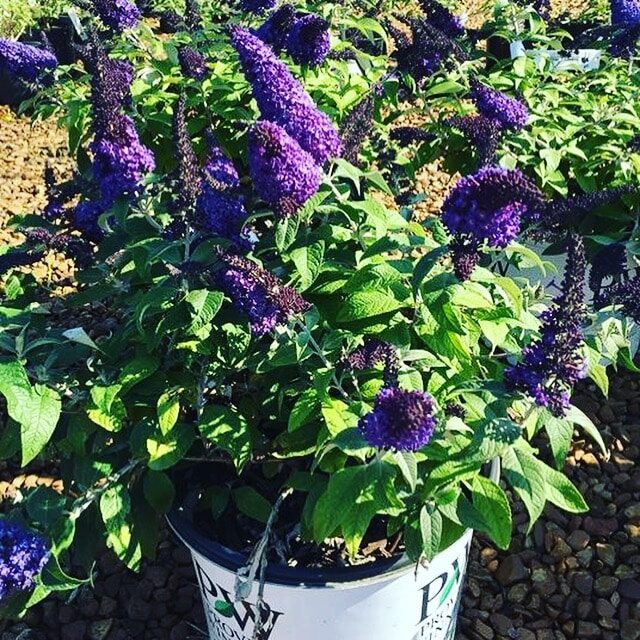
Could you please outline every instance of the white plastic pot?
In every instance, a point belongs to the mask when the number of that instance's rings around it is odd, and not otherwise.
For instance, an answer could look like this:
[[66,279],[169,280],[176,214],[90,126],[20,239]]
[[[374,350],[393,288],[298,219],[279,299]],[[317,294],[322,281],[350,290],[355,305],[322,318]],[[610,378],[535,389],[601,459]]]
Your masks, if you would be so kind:
[[[428,565],[417,565],[406,558],[348,568],[308,569],[273,566],[267,567],[263,598],[263,627],[256,635],[257,640],[454,640],[472,533],[469,529],[451,546],[437,555]],[[215,542],[203,535],[194,527],[186,509],[177,507],[168,516],[169,525],[191,552],[201,592],[211,640],[252,640],[258,613],[256,584],[247,600],[234,601],[236,571],[247,563],[246,557]],[[493,463],[490,475],[495,482],[499,476],[498,460]]]
[[511,59],[529,55],[534,58],[537,64],[546,59],[551,60],[553,69],[559,71],[574,70],[578,70],[586,72],[599,69],[601,63],[602,51],[598,49],[581,49],[566,51],[560,51],[545,49],[526,50],[523,41],[515,41],[510,44]]

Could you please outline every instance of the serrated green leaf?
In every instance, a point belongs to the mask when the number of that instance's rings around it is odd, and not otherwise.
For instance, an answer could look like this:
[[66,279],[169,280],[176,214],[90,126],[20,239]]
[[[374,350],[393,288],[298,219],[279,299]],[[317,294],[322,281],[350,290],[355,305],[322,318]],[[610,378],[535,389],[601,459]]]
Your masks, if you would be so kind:
[[511,448],[502,457],[504,475],[524,503],[530,516],[529,530],[542,513],[546,502],[546,495],[545,480],[539,462],[534,456],[523,450],[517,448]]
[[162,435],[167,435],[176,424],[180,413],[180,399],[178,393],[167,392],[158,397],[157,408],[158,421]]
[[472,486],[472,493],[473,505],[482,516],[485,522],[486,530],[500,549],[506,550],[509,546],[512,534],[512,517],[508,500],[502,488],[492,481],[479,475],[474,478]]
[[242,470],[244,466],[251,458],[251,437],[247,421],[240,413],[229,407],[217,405],[208,405],[203,411],[198,427],[202,436],[219,448],[227,452],[231,457],[238,471]]

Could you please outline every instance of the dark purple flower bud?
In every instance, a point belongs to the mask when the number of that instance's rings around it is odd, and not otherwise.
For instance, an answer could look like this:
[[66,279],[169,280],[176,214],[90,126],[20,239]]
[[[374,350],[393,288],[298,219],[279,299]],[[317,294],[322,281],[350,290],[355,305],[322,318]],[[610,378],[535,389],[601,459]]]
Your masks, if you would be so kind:
[[297,12],[294,6],[290,4],[283,4],[256,30],[255,35],[267,44],[268,44],[276,51],[280,51],[285,48],[287,39],[292,26],[297,17]]
[[458,403],[452,402],[445,406],[444,412],[447,417],[456,417],[462,420],[464,420],[466,416],[466,412],[463,406]]
[[288,133],[276,124],[266,121],[258,121],[251,130],[249,136],[249,171],[256,191],[261,198],[270,205],[278,216],[285,217],[294,213],[302,207],[306,201],[316,193],[321,181],[321,172],[312,159]]
[[551,8],[551,0],[534,0],[532,5],[535,10],[542,16],[547,16]]
[[340,156],[341,144],[338,134],[329,118],[317,108],[302,86],[291,74],[285,64],[280,61],[269,47],[257,37],[241,27],[235,26],[230,28],[232,44],[238,51],[242,68],[253,89],[253,93],[263,118],[279,125],[306,151],[321,165],[329,158]]
[[241,0],[242,8],[246,11],[251,12],[257,14],[262,14],[274,8],[277,4],[277,0]]
[[637,51],[638,41],[640,38],[640,21],[638,23],[617,32],[612,37],[609,49],[611,55],[628,60],[634,57]]
[[449,37],[454,37],[463,35],[465,31],[463,25],[461,18],[453,14],[445,7],[436,0],[420,0],[421,7],[429,23],[434,27],[442,32]]
[[640,0],[611,0],[610,4],[611,8],[611,19],[612,25],[628,28],[640,24]]
[[527,394],[540,406],[548,407],[555,416],[563,416],[570,403],[570,394],[575,383],[586,375],[586,362],[581,352],[584,339],[582,327],[585,318],[584,291],[586,272],[586,260],[582,238],[575,234],[569,237],[567,252],[567,263],[561,294],[555,298],[551,308],[542,314],[541,336],[522,351],[522,361],[505,371],[505,381],[508,389],[521,391]]
[[73,227],[82,234],[82,237],[93,242],[99,242],[104,236],[104,232],[98,223],[100,216],[106,212],[108,208],[102,202],[84,201],[74,207],[71,213],[71,222]]
[[371,369],[378,365],[384,366],[384,376],[385,386],[389,386],[396,385],[400,362],[398,356],[396,348],[392,345],[386,342],[375,339],[370,339],[352,352],[344,359],[344,364],[354,371]]
[[482,115],[470,115],[468,116],[451,118],[444,123],[462,132],[469,142],[476,148],[479,167],[486,166],[494,162],[496,150],[500,141],[501,127],[494,119],[486,117]]
[[100,18],[105,25],[117,32],[121,32],[126,29],[135,28],[139,23],[142,17],[140,11],[133,3],[128,0],[92,0],[97,13]]
[[41,74],[57,67],[58,62],[54,54],[47,50],[19,42],[2,39],[0,39],[0,68],[12,75],[28,82],[35,82]]
[[202,23],[202,16],[198,0],[185,0],[185,22],[190,31],[193,31],[199,29]]
[[390,138],[404,147],[416,143],[429,142],[435,139],[435,136],[419,127],[413,126],[400,126],[392,129],[390,133]]
[[640,276],[636,276],[625,282],[615,284],[609,287],[605,295],[601,297],[600,304],[603,306],[607,304],[616,304],[621,306],[623,313],[635,321],[640,324]]
[[349,113],[342,122],[340,130],[340,136],[342,140],[343,150],[342,155],[346,160],[354,165],[358,163],[358,156],[362,147],[372,133],[374,124],[375,102],[375,92],[372,91],[365,96]]
[[202,189],[202,182],[198,160],[193,147],[186,124],[185,108],[186,104],[186,98],[183,93],[174,107],[173,122],[173,142],[177,159],[175,204],[178,211],[183,212],[193,211]]
[[253,334],[259,337],[271,332],[277,325],[288,323],[292,316],[307,311],[311,306],[293,289],[286,286],[275,276],[250,260],[241,256],[219,251],[218,256],[222,265],[214,274],[214,281],[231,300],[236,309],[248,316]]
[[245,206],[244,198],[238,193],[240,183],[238,174],[231,160],[225,156],[215,142],[210,141],[208,157],[203,171],[204,175],[203,186],[198,202],[198,217],[202,226],[205,230],[227,239],[239,246],[245,248],[250,246],[249,240],[243,232],[244,224],[248,216]]
[[169,34],[176,33],[180,31],[186,31],[187,28],[182,17],[174,11],[165,11],[160,14],[160,30],[164,33]]
[[593,257],[591,261],[591,268],[589,276],[589,285],[594,294],[594,299],[598,302],[601,298],[604,281],[609,278],[616,280],[623,278],[627,272],[627,258],[625,245],[619,242],[616,242],[602,247]]
[[460,281],[464,282],[470,278],[481,257],[478,243],[475,239],[464,236],[457,236],[450,243],[451,256],[455,274]]
[[385,387],[376,396],[373,410],[360,419],[358,426],[366,441],[372,446],[381,449],[391,449],[399,451],[414,451],[420,449],[429,443],[435,430],[436,422],[434,415],[434,404],[432,398],[427,394],[420,391],[409,391],[395,387]]
[[341,61],[345,61],[356,60],[357,56],[356,51],[352,49],[348,49],[336,50],[335,49],[328,52],[327,58],[333,60]]
[[128,116],[120,115],[112,124],[108,133],[96,136],[90,147],[93,154],[93,177],[98,181],[103,200],[106,206],[110,206],[119,198],[123,196],[133,197],[140,192],[145,175],[155,169],[155,162],[152,152],[141,143],[133,121]]
[[286,47],[293,60],[298,64],[304,64],[312,66],[317,66],[323,63],[330,49],[330,42],[329,25],[326,20],[315,14],[307,14],[295,20],[292,26],[287,40]]
[[49,550],[45,539],[39,534],[5,518],[0,518],[0,604],[16,593],[28,591],[34,588],[36,579],[48,561],[49,555]]
[[486,242],[489,246],[496,248],[504,248],[518,235],[522,218],[531,216],[542,206],[543,196],[534,183],[518,170],[510,170],[499,167],[484,167],[475,174],[463,177],[456,185],[443,204],[442,213],[442,220],[453,235],[472,238],[479,244]]
[[187,77],[198,80],[203,80],[207,74],[206,58],[193,48],[186,46],[180,46],[178,49],[178,57],[182,73]]
[[529,114],[527,106],[519,100],[512,98],[501,92],[493,89],[482,84],[474,78],[471,82],[471,98],[482,115],[488,118],[495,120],[501,127],[513,130],[518,131],[524,128],[528,122]]
[[42,259],[43,255],[43,252],[36,253],[19,250],[14,250],[0,255],[0,276],[5,274],[10,270],[16,267],[27,266],[35,263]]

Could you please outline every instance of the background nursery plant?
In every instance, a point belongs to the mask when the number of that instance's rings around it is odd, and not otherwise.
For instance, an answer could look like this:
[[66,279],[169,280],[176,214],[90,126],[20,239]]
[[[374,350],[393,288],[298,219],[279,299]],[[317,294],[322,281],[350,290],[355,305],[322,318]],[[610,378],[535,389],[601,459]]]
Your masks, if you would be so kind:
[[[384,554],[432,558],[471,528],[488,534],[501,549],[509,546],[513,519],[505,488],[522,498],[533,524],[548,501],[575,514],[587,508],[579,493],[562,472],[575,424],[605,448],[591,420],[569,402],[574,383],[589,374],[606,392],[606,364],[633,360],[629,339],[637,285],[623,246],[601,257],[596,310],[587,307],[584,297],[591,244],[633,239],[634,225],[626,211],[613,225],[585,229],[585,217],[598,207],[630,197],[634,158],[595,176],[596,161],[580,148],[601,132],[598,127],[568,148],[560,119],[572,120],[568,105],[546,129],[542,124],[550,98],[571,102],[561,89],[537,86],[552,77],[525,63],[502,63],[510,72],[485,74],[477,37],[440,6],[426,0],[420,14],[403,19],[354,6],[323,4],[316,13],[291,5],[233,7],[224,23],[203,17],[192,1],[174,18],[175,34],[158,22],[155,32],[134,4],[99,1],[83,7],[82,63],[51,70],[49,51],[0,42],[0,62],[43,86],[30,108],[64,122],[79,169],[74,181],[58,185],[49,175],[49,203],[42,217],[26,214],[14,218],[27,242],[0,255],[3,273],[0,387],[8,412],[0,440],[1,458],[25,467],[39,456],[63,479],[64,490],[24,490],[1,520],[0,602],[13,615],[57,590],[68,590],[90,580],[95,549],[105,542],[132,569],[154,553],[162,517],[206,464],[196,520],[202,529],[227,547],[249,554],[272,518],[274,543],[266,550],[269,562],[355,564],[365,561],[363,546],[385,539]],[[435,219],[415,220],[411,197],[395,188],[410,181],[414,166],[437,155],[446,135],[467,137],[480,149],[457,165],[462,174]],[[568,257],[559,290],[549,292],[517,271],[543,261],[518,239],[527,234],[558,239]],[[65,252],[75,263],[76,290],[59,304],[22,268],[52,249]],[[417,100],[443,110],[438,126],[390,131],[394,117]],[[500,461],[503,485],[488,478],[488,464]],[[408,150],[394,158],[394,141],[409,137]],[[406,204],[400,209],[382,204],[381,192]],[[545,130],[558,145],[537,148]],[[636,118],[620,118],[630,136]],[[456,100],[470,96],[474,111]],[[94,313],[98,302],[109,316]]]

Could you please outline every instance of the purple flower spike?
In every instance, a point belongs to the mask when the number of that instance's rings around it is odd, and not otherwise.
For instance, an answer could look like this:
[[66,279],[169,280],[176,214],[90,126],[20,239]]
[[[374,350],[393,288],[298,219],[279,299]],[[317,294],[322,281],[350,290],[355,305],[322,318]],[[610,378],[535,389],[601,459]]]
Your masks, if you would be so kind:
[[321,180],[321,173],[314,161],[284,129],[273,123],[266,121],[259,121],[251,130],[249,138],[249,171],[258,195],[273,208],[277,215],[285,217],[298,211],[318,190]]
[[103,23],[115,31],[120,32],[130,28],[135,28],[139,23],[142,16],[140,11],[133,3],[128,0],[93,0],[94,7]]
[[214,276],[215,282],[231,300],[236,309],[248,316],[253,334],[259,337],[271,332],[277,325],[286,324],[293,315],[309,310],[309,304],[293,289],[284,285],[278,278],[255,263],[241,256],[219,251],[218,256],[222,265]]
[[322,165],[330,158],[339,156],[341,151],[341,142],[338,134],[330,119],[318,109],[302,86],[291,74],[285,64],[278,59],[272,49],[256,36],[238,26],[233,26],[230,30],[232,43],[238,52],[243,72],[253,87],[253,93],[263,118],[279,125],[306,151],[314,158],[317,164]]
[[510,170],[499,167],[487,167],[481,169],[475,174],[461,178],[443,204],[442,215],[443,221],[452,234],[474,238],[479,243],[486,242],[491,246],[497,248],[505,248],[519,233],[521,218],[530,217],[542,206],[543,196],[534,183],[518,170]]
[[611,0],[611,21],[614,26],[617,26],[629,28],[640,24],[640,0]]
[[147,173],[153,171],[155,167],[154,157],[150,150],[141,143],[133,121],[127,116],[121,115],[108,134],[98,135],[91,144],[91,150],[94,155],[93,170],[94,176],[99,183],[103,200],[107,206],[111,206],[118,198],[125,195],[134,196],[139,192],[144,178]]
[[209,154],[204,169],[204,175],[202,192],[198,201],[198,209],[202,226],[206,230],[229,240],[242,247],[250,246],[248,239],[243,233],[243,226],[248,216],[243,197],[236,192],[240,186],[239,176],[231,160],[224,155],[219,147],[214,142],[210,142]]
[[257,14],[262,14],[266,12],[275,7],[278,1],[274,0],[241,0],[242,8],[246,11]]
[[203,80],[207,74],[206,60],[204,56],[194,49],[187,46],[182,46],[178,48],[178,57],[182,73],[187,77],[198,80]]
[[59,64],[54,54],[47,50],[19,42],[2,39],[0,39],[0,68],[7,71],[10,74],[28,82],[35,82],[42,73],[48,70],[53,69]]
[[562,284],[562,293],[554,299],[552,307],[541,315],[542,322],[541,337],[522,350],[522,361],[505,371],[505,381],[508,389],[521,391],[527,394],[540,406],[548,407],[555,416],[563,416],[569,405],[571,391],[576,382],[586,375],[586,363],[581,353],[584,338],[582,327],[585,314],[584,301],[584,287],[586,271],[585,251],[581,237],[573,234],[569,240],[565,277]]
[[98,222],[101,215],[106,212],[107,208],[102,202],[85,201],[78,204],[71,212],[71,220],[72,226],[82,234],[83,238],[93,242],[98,242],[104,237],[104,233]]
[[441,31],[449,37],[454,37],[464,35],[464,29],[461,18],[453,14],[445,7],[436,0],[420,0],[421,7],[429,23],[434,27]]
[[268,44],[276,51],[280,51],[285,48],[287,39],[292,26],[298,16],[295,7],[290,4],[283,4],[256,30],[255,35],[267,44]]
[[448,120],[444,123],[461,131],[470,143],[476,148],[477,152],[478,164],[481,166],[487,166],[493,162],[500,140],[501,126],[492,118],[488,118],[482,115],[470,115],[462,117],[455,117]]
[[40,535],[18,524],[4,519],[0,519],[0,603],[16,593],[31,590],[35,585],[35,579],[40,573],[48,561],[49,551],[45,539]]
[[527,106],[519,100],[510,97],[503,93],[486,86],[474,79],[471,82],[471,97],[481,114],[486,117],[495,120],[501,127],[518,131],[522,129],[527,125],[529,114]]
[[344,359],[344,363],[351,369],[355,371],[371,369],[377,365],[382,364],[384,368],[384,380],[386,386],[391,386],[397,384],[397,379],[400,362],[396,348],[392,345],[386,342],[375,339],[371,339],[364,344],[353,351]]
[[383,449],[391,449],[399,451],[414,451],[426,446],[433,436],[436,425],[436,421],[433,415],[434,407],[432,398],[426,393],[419,391],[409,391],[394,387],[385,387],[376,396],[373,410],[360,419],[358,426],[364,437],[371,446]]
[[330,36],[327,21],[315,14],[307,14],[295,20],[292,27],[287,40],[287,50],[296,64],[306,64],[312,66],[317,66],[323,63],[330,49]]

